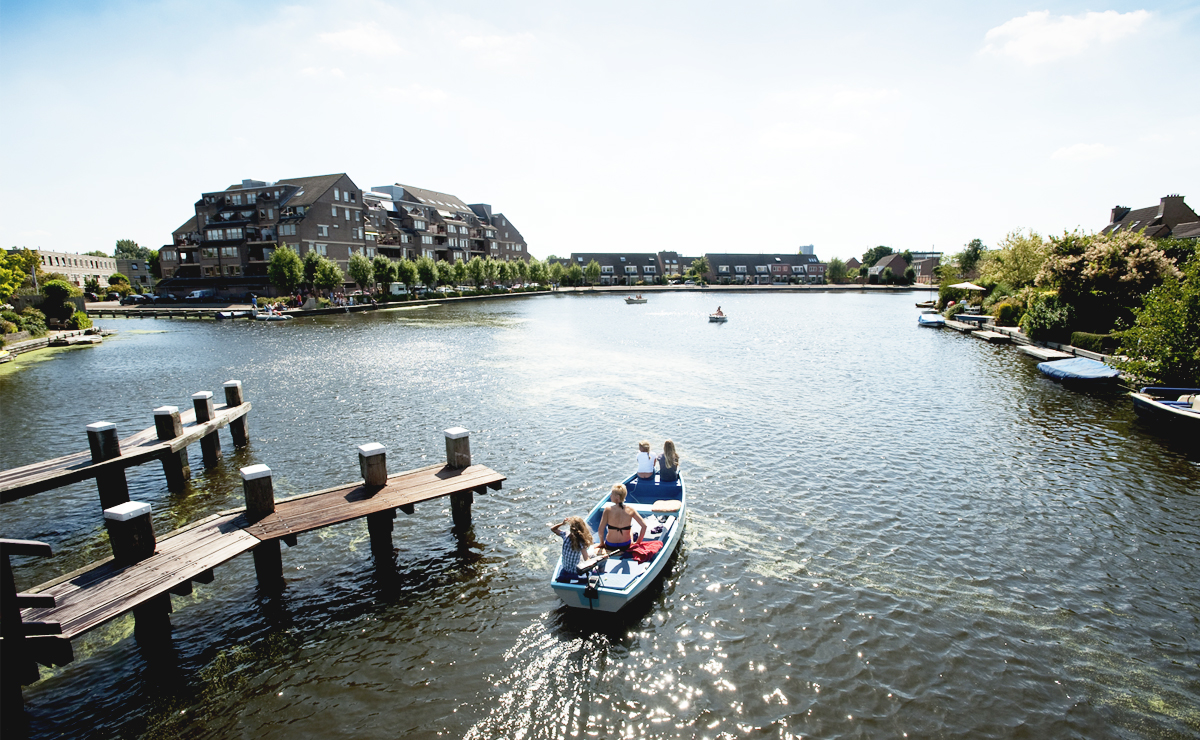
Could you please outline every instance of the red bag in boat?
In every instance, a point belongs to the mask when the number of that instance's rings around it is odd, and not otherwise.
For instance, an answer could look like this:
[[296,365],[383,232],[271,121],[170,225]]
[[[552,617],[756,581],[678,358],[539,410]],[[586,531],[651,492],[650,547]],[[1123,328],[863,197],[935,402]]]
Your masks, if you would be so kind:
[[656,541],[643,541],[630,547],[628,551],[630,557],[638,562],[646,562],[650,561],[663,545],[662,541],[654,540]]

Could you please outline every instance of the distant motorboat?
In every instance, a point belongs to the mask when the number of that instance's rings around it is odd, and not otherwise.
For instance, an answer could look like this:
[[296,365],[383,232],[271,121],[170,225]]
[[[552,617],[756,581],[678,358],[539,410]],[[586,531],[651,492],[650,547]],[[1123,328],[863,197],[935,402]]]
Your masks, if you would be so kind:
[[914,305],[918,308],[927,309],[925,308],[931,309],[936,307],[936,302],[931,300],[929,301],[918,302]]
[[624,301],[628,304],[643,304],[647,303],[648,299],[641,297],[626,297]]

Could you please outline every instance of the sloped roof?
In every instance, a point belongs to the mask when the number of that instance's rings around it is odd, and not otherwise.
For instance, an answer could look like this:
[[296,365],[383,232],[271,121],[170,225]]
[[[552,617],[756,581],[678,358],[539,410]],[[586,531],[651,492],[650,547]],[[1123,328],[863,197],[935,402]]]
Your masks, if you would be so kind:
[[1200,221],[1191,222],[1178,224],[1172,231],[1172,236],[1178,238],[1200,238]]
[[[1109,224],[1100,231],[1103,235],[1123,230],[1130,231],[1144,231],[1149,236],[1160,238],[1175,235],[1175,229],[1179,226],[1197,221],[1200,217],[1184,202],[1184,197],[1177,195],[1169,195],[1161,199],[1159,205],[1130,210],[1114,222]],[[1114,208],[1114,215],[1118,211]]]
[[172,233],[176,235],[183,233],[190,233],[198,230],[198,225],[197,216],[194,215]]
[[286,179],[277,181],[277,185],[288,185],[296,187],[298,191],[284,201],[289,206],[309,205],[317,201],[321,196],[332,188],[341,178],[346,177],[345,173],[338,173],[334,174]]
[[473,213],[470,207],[458,197],[450,194],[399,184],[411,198],[417,201],[440,210],[450,209],[467,213]]

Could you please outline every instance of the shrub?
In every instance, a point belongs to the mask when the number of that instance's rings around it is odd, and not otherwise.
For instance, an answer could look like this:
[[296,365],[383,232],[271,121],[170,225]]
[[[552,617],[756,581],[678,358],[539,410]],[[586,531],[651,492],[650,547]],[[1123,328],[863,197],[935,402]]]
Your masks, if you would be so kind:
[[92,325],[92,321],[84,311],[76,310],[67,320],[66,325],[68,329],[77,330],[90,328]]
[[997,304],[993,307],[992,314],[995,324],[999,326],[1015,326],[1021,315],[1020,308],[1014,303],[1006,301]]
[[1053,293],[1031,305],[1021,321],[1021,329],[1031,340],[1038,341],[1063,342],[1069,339],[1073,315],[1072,307]]
[[20,325],[23,331],[28,331],[32,337],[37,337],[45,335],[47,331],[45,314],[36,308],[28,307],[20,312],[21,320]]
[[965,303],[957,302],[955,304],[945,309],[944,313],[944,317],[948,319],[952,318],[956,315],[963,312],[966,308]]
[[6,319],[0,319],[0,335],[12,334],[18,332],[18,327],[15,323]]
[[1072,332],[1069,344],[1078,348],[1101,354],[1112,354],[1120,344],[1120,333],[1098,334],[1083,332]]

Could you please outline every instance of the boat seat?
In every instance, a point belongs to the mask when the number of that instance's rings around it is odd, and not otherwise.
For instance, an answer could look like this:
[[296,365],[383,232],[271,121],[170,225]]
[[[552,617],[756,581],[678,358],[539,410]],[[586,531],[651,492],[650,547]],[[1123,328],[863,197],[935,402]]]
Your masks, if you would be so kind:
[[651,509],[652,513],[672,513],[680,511],[682,507],[682,502],[677,499],[662,499],[654,502]]
[[[654,515],[646,521],[649,526],[649,530],[644,539],[648,541],[658,540],[666,541],[678,517],[672,515],[668,515],[665,522],[658,520],[661,515]],[[661,532],[655,533],[655,529],[660,526],[663,528]]]
[[632,581],[646,571],[649,567],[649,563],[641,563],[631,559],[621,558],[611,558],[603,563],[602,585],[611,588],[622,589],[629,585]]

